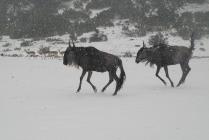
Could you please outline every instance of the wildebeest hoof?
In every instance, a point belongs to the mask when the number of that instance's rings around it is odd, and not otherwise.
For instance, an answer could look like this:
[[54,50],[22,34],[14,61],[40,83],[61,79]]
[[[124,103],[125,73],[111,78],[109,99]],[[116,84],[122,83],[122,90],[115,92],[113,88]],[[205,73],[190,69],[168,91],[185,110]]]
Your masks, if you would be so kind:
[[95,88],[94,87],[94,92],[97,93],[97,89]]
[[105,91],[105,88],[104,88],[100,91],[103,92]]
[[180,82],[176,87],[178,87],[182,84]]

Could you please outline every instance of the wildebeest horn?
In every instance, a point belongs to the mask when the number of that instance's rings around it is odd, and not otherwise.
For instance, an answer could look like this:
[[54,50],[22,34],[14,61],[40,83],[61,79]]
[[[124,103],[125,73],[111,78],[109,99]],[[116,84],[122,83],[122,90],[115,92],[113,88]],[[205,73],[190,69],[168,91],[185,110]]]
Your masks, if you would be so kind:
[[69,39],[69,47],[72,47],[70,41]]
[[195,37],[195,33],[196,32],[192,31],[191,36],[192,39],[196,38]]
[[146,46],[143,40],[143,48],[147,47]]
[[72,39],[73,47],[75,47],[74,41]]

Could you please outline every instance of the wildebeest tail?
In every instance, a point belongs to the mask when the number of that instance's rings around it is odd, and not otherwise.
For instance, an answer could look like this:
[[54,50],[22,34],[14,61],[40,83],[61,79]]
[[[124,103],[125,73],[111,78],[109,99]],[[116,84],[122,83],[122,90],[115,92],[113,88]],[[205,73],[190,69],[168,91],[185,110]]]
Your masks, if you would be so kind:
[[195,36],[194,31],[191,35],[191,45],[190,50],[193,51],[195,46],[194,43],[194,38]]
[[121,59],[119,62],[119,66],[120,70],[121,71],[119,80],[118,85],[118,89],[119,91],[122,87],[126,78],[126,76],[123,66]]

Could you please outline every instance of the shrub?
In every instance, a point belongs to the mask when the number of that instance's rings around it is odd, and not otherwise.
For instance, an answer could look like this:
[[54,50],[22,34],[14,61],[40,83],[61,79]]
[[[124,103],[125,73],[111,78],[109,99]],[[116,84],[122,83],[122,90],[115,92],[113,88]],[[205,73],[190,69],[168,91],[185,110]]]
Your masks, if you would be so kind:
[[39,49],[38,53],[41,55],[45,55],[50,52],[50,47],[43,47],[43,46]]
[[32,44],[33,46],[32,41],[24,41],[19,45],[22,47],[32,46]]
[[12,51],[12,50],[8,48],[1,51],[5,52],[8,52]]
[[199,50],[205,52],[207,50],[204,48],[199,48]]
[[142,37],[140,36],[146,36],[147,32],[147,27],[142,23],[143,24],[139,24],[135,26],[135,27],[137,31],[138,36]]
[[124,57],[132,57],[133,56],[131,52],[130,51],[126,51],[123,56]]
[[22,57],[22,55],[20,54],[12,54],[11,57]]
[[101,33],[97,30],[95,30],[95,32],[89,39],[90,42],[94,42],[107,41],[108,39],[106,35],[102,33]]
[[32,41],[37,41],[44,40],[44,38],[42,37],[33,37]]
[[149,42],[150,45],[154,46],[160,44],[168,44],[168,38],[166,37],[161,33],[157,33],[157,34],[150,37],[148,42]]
[[87,38],[82,37],[81,39],[80,37],[80,42],[87,42]]
[[46,41],[49,42],[54,42],[54,41],[58,42],[63,41],[61,39],[57,38],[47,38]]
[[63,41],[58,41],[60,42],[55,42],[51,43],[54,45],[55,44],[67,44]]
[[122,30],[125,35],[129,37],[138,37],[145,36],[147,32],[146,31],[146,27],[138,24],[134,26],[135,27],[131,29],[130,30],[129,25],[123,25]]
[[83,7],[83,5],[81,1],[77,0],[78,1],[74,1],[73,4],[75,8],[82,9]]
[[8,47],[12,45],[9,43],[4,44],[2,47]]
[[14,48],[15,51],[20,51],[22,49],[20,48]]
[[46,41],[49,42],[53,42],[53,44],[65,44],[65,43],[62,39],[56,38],[47,38]]
[[107,41],[107,36],[105,35],[98,35],[100,36],[95,35],[91,37],[90,37],[89,41],[92,42],[98,42],[103,41]]

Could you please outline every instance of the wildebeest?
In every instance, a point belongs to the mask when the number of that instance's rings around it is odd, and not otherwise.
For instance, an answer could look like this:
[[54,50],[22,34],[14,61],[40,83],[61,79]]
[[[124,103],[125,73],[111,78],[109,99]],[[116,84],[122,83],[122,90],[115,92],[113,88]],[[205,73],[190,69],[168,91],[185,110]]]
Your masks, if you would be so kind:
[[191,36],[191,45],[190,47],[178,46],[171,46],[164,44],[159,44],[156,46],[155,46],[148,48],[145,45],[143,41],[143,47],[138,51],[136,59],[136,63],[142,62],[146,62],[146,64],[154,65],[154,63],[157,67],[156,75],[166,86],[166,84],[165,80],[161,78],[158,74],[159,74],[161,68],[163,67],[165,71],[166,75],[166,76],[169,80],[172,87],[174,87],[174,85],[172,81],[169,76],[168,69],[168,65],[171,65],[180,64],[181,68],[183,73],[181,78],[177,86],[179,86],[183,83],[184,83],[186,78],[188,74],[191,69],[189,66],[189,60],[191,59],[193,50],[194,50],[194,32]]
[[[83,69],[80,79],[79,88],[78,86],[77,92],[79,92],[81,88],[82,80],[86,73],[87,71],[88,73],[87,82],[89,83],[95,92],[97,92],[97,90],[95,86],[90,81],[93,71],[100,72],[104,72],[108,71],[109,73],[109,81],[104,87],[102,90],[103,93],[107,87],[115,80],[116,82],[116,86],[115,91],[112,95],[117,95],[117,91],[121,89],[123,84],[126,77],[122,63],[122,60],[118,57],[108,53],[104,52],[101,51],[93,47],[75,47],[74,41],[72,47],[69,40],[69,46],[64,53],[63,62],[64,65],[69,65],[73,66],[80,67]],[[119,78],[116,73],[118,66],[120,69],[121,73]]]

